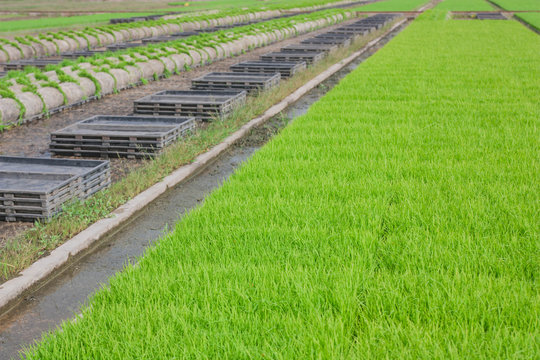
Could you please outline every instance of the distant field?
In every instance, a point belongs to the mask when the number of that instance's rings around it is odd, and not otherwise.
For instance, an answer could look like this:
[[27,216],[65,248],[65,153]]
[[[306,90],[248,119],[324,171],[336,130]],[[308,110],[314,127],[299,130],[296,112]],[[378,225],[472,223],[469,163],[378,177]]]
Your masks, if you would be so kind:
[[429,0],[388,0],[384,1],[378,2],[358,7],[356,10],[361,11],[405,11],[414,10],[429,2]]
[[509,10],[540,10],[540,0],[490,0],[499,6],[504,9]]
[[518,14],[514,14],[535,28],[539,30],[540,30],[540,13],[516,13]]
[[109,1],[55,0],[2,0],[0,10],[5,11],[24,11],[22,12],[34,11],[100,11],[104,12],[109,11],[113,12],[118,11],[128,11],[132,12],[151,11],[161,8],[167,8],[167,3],[171,0],[153,0],[149,1],[141,0],[121,0]]
[[17,32],[26,30],[45,29],[69,27],[76,25],[81,25],[81,26],[107,22],[113,18],[119,18],[149,15],[153,13],[116,13],[100,14],[77,16],[51,17],[44,17],[32,19],[5,21],[0,22],[0,32],[2,33]]
[[494,7],[485,0],[446,0],[446,1],[439,3],[435,8],[439,10],[460,11],[493,11]]
[[[540,0],[491,0],[495,3],[502,8],[506,10],[522,11],[533,10],[540,10]],[[535,28],[540,30],[540,12],[534,13],[520,13],[514,14]]]
[[[188,2],[189,6],[183,9],[195,9],[199,10],[229,8],[234,7],[269,8],[284,9],[296,7],[303,7],[330,4],[334,2],[338,2],[343,0],[293,0],[295,1],[287,0],[269,0],[265,1],[257,0],[212,0],[208,1],[196,1]],[[187,1],[180,1],[178,2],[172,2],[167,5],[174,6],[183,6]]]

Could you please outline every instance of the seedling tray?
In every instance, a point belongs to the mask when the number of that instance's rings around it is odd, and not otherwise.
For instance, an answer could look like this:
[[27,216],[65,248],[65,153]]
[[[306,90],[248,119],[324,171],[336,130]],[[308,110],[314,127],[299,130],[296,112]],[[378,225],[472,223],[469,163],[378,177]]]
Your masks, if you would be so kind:
[[351,43],[351,39],[349,38],[317,38],[313,37],[315,38],[311,38],[301,41],[301,44],[332,44],[339,45],[345,47],[350,45]]
[[305,62],[309,64],[312,64],[319,61],[323,59],[326,54],[323,52],[300,52],[296,53],[292,52],[274,52],[272,53],[268,53],[260,56],[261,61],[272,62]]
[[134,101],[134,109],[135,113],[142,114],[162,115],[171,116],[192,116],[203,119],[210,119],[214,117],[223,117],[231,113],[237,107],[245,103],[246,95],[246,91],[214,91],[192,90],[187,91],[165,90]]
[[292,44],[281,48],[281,52],[291,52],[295,53],[304,52],[331,52],[337,50],[338,46],[333,44]]
[[75,198],[83,199],[109,185],[110,181],[110,170],[108,161],[68,160],[60,159],[28,158],[0,156],[0,220],[9,221],[47,219],[60,211],[65,202]]
[[354,29],[338,28],[333,30],[333,33],[338,34],[349,35],[364,36],[368,34],[374,30],[374,29],[375,28],[371,27],[370,28],[366,28],[360,29],[361,28]]
[[269,74],[280,73],[281,77],[290,77],[300,71],[305,70],[307,66],[306,62],[279,62],[257,61],[246,61],[231,66],[230,69],[234,72],[238,72],[261,73]]
[[327,32],[327,33],[320,34],[312,38],[321,39],[347,39],[354,40],[354,39],[359,36],[355,34],[343,34],[331,32]]
[[195,127],[195,119],[191,117],[154,117],[132,116],[107,116],[99,115],[84,120],[51,134],[50,150],[53,154],[60,155],[83,156],[87,153],[123,156],[132,157],[134,153],[140,152],[144,154],[150,153],[154,155],[160,152],[168,145],[176,141],[179,137],[184,136]]
[[217,72],[213,72],[192,80],[192,90],[245,90],[250,92],[267,90],[279,84],[281,77],[280,73],[267,74],[261,73]]

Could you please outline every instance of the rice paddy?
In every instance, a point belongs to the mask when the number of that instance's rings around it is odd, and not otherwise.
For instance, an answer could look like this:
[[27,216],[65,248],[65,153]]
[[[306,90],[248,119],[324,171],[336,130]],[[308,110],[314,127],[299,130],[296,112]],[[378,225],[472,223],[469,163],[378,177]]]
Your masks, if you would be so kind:
[[0,22],[0,33],[10,33],[27,31],[39,29],[53,29],[77,26],[84,26],[108,23],[110,19],[117,18],[126,18],[136,16],[141,16],[152,15],[152,13],[147,12],[145,13],[118,13],[98,14],[75,16],[49,17],[44,17],[33,19],[29,19],[5,21]]
[[409,11],[417,9],[424,5],[430,1],[424,0],[384,0],[377,2],[371,3],[357,8],[357,10],[362,11]]
[[[27,359],[91,358],[96,359],[208,359],[281,359],[426,358],[532,359],[540,357],[539,302],[540,206],[540,37],[515,21],[473,21],[447,20],[445,11],[430,11],[421,16],[391,42],[355,70],[310,109],[253,156],[240,170],[135,264],[128,265],[89,301],[75,321],[68,321],[25,353]],[[403,6],[421,5],[422,1],[400,1]]]
[[492,0],[493,3],[497,5],[503,9],[511,11],[532,11],[528,12],[516,13],[515,16],[520,19],[529,24],[531,27],[540,31],[540,1],[536,0]]
[[447,0],[440,3],[435,8],[439,10],[460,11],[493,11],[495,10],[487,1],[483,0]]

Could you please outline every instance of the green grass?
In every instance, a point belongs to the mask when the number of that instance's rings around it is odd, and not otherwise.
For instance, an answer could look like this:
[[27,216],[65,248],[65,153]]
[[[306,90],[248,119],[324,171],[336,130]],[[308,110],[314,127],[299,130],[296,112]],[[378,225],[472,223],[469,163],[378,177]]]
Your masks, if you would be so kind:
[[490,0],[499,6],[504,9],[509,10],[540,10],[540,0]]
[[56,17],[43,17],[34,19],[30,19],[7,21],[0,22],[0,33],[20,32],[21,31],[41,29],[66,28],[81,25],[90,25],[100,23],[106,23],[113,18],[123,18],[135,16],[141,16],[150,15],[153,13],[110,13],[106,14],[99,14],[78,16]]
[[414,10],[424,5],[430,1],[427,0],[385,0],[358,7],[356,10],[361,11],[407,11]]
[[439,10],[458,11],[494,11],[495,9],[485,0],[445,0],[437,5],[435,8]]
[[[500,7],[506,10],[522,11],[535,10],[540,10],[540,0],[492,0],[492,2],[496,4]],[[533,13],[516,13],[515,16],[521,19],[529,24],[536,29],[540,30],[540,13],[537,12]]]
[[540,30],[540,13],[516,13],[515,16],[522,19],[533,27],[539,30]]
[[141,260],[111,279],[109,287],[99,290],[77,321],[67,322],[27,353],[29,359],[89,358],[96,359],[266,359],[368,359],[375,358],[406,359],[532,359],[540,357],[539,261],[540,150],[540,39],[515,22],[438,21],[425,15],[345,79],[260,151],[217,191],[175,226],[175,230],[147,252]]

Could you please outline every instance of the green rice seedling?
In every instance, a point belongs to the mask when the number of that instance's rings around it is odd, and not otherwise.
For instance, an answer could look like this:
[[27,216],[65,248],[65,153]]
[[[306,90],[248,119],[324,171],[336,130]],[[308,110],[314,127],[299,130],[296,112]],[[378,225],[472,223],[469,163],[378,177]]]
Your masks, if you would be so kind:
[[534,28],[540,31],[540,12],[533,12],[529,13],[519,13],[515,14],[515,16],[524,21]]
[[536,0],[492,0],[493,3],[497,5],[506,10],[512,11],[535,11],[535,12],[516,13],[515,16],[520,19],[527,23],[532,27],[540,31],[540,13],[536,11],[539,11],[540,11],[540,2]]

